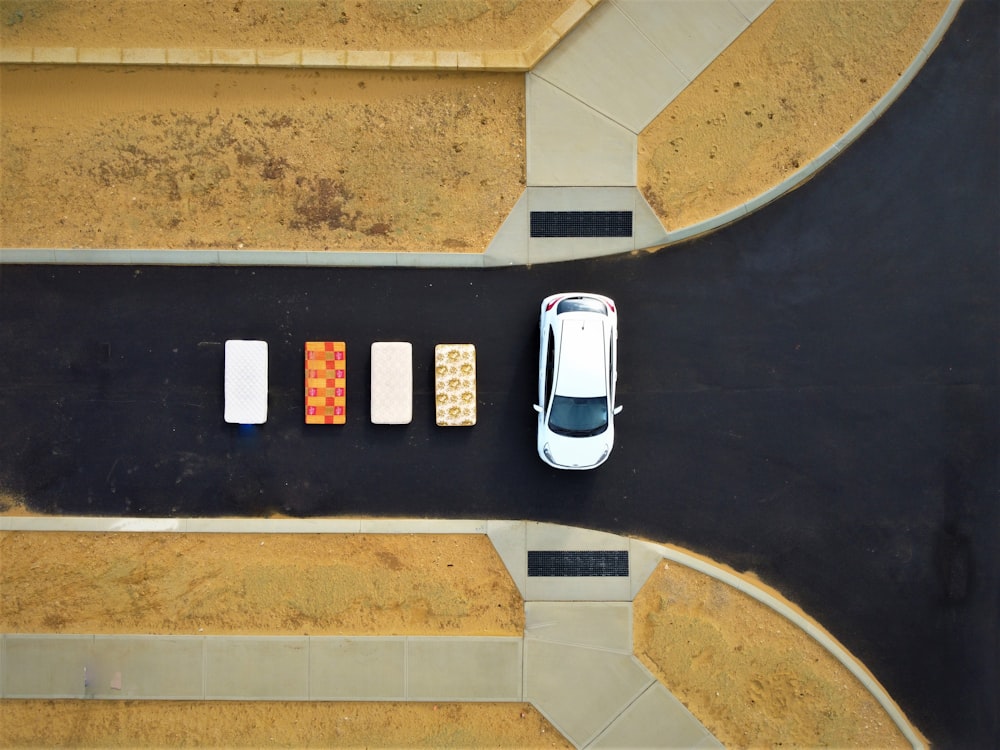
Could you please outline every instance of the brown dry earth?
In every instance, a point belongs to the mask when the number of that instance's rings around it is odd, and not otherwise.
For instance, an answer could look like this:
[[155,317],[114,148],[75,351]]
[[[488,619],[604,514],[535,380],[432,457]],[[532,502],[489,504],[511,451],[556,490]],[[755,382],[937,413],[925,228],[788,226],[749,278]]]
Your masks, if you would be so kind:
[[777,0],[643,131],[639,138],[638,181],[641,190],[667,229],[673,231],[702,222],[739,206],[785,180],[824,153],[881,99],[915,58],[948,7],[948,0]]
[[522,635],[524,625],[523,602],[487,538],[467,535],[135,534],[89,534],[48,532],[7,534],[0,541],[2,555],[0,625],[2,632],[54,632],[234,635],[266,633],[288,635]]
[[158,0],[149,3],[132,0],[1,0],[0,9],[4,44],[11,46],[144,47],[293,48],[367,50],[497,50],[526,48],[576,0],[227,0]]
[[[883,748],[911,746],[887,714],[858,680],[824,648],[786,618],[744,593],[716,579],[679,564],[663,562],[640,591],[633,604],[634,651],[637,657],[728,748],[802,747]],[[742,578],[806,615],[751,574],[741,574]]]
[[482,251],[524,189],[523,82],[514,74],[464,74],[268,69],[131,69],[76,66],[3,68],[0,77],[5,102],[0,125],[4,169],[0,192],[3,246],[334,249],[374,251]]

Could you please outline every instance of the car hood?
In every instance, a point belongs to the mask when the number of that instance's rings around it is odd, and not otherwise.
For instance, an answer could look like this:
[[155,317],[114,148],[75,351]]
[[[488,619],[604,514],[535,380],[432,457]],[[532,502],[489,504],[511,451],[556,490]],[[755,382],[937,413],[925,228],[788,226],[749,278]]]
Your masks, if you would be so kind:
[[607,459],[613,444],[613,426],[609,425],[608,429],[598,435],[586,438],[563,436],[547,431],[539,448],[548,463],[562,468],[575,469],[587,469],[595,467]]

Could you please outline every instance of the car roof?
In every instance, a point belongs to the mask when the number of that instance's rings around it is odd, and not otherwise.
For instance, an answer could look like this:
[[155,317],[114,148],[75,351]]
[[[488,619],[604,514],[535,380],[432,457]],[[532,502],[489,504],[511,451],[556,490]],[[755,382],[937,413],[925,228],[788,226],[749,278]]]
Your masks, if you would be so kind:
[[555,391],[558,395],[576,397],[589,397],[606,395],[607,381],[605,334],[603,320],[596,315],[572,315],[559,319],[559,363]]

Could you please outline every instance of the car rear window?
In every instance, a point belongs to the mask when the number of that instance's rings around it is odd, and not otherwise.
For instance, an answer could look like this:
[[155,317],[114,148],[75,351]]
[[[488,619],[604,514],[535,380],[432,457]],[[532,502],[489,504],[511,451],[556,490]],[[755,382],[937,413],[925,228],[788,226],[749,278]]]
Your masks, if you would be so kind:
[[559,302],[557,309],[557,314],[572,312],[592,312],[604,315],[608,314],[606,306],[598,300],[587,298],[575,297],[565,299]]

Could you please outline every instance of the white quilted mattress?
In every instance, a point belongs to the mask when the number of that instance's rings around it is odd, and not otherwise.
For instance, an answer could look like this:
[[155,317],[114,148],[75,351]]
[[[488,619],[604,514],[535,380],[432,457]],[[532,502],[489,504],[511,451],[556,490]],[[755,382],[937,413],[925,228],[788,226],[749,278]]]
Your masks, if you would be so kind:
[[409,424],[412,420],[412,345],[408,342],[374,342],[371,346],[371,423],[376,424]]
[[226,340],[225,345],[225,397],[224,418],[227,423],[240,424],[263,424],[267,418],[268,370],[268,347],[266,341],[246,340]]

